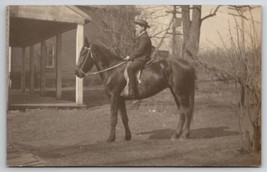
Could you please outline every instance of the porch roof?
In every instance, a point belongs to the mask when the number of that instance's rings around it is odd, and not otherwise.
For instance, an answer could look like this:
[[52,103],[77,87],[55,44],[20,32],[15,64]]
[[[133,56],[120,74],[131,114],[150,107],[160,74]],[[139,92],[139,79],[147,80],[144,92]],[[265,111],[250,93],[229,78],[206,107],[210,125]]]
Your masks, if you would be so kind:
[[79,24],[84,24],[92,20],[90,16],[85,13],[78,8],[74,6],[18,6],[8,6],[8,14],[10,18],[9,23],[9,31],[10,35],[9,40],[9,46],[16,47],[25,47],[34,44],[51,37],[56,35],[56,34],[64,32],[74,28]]

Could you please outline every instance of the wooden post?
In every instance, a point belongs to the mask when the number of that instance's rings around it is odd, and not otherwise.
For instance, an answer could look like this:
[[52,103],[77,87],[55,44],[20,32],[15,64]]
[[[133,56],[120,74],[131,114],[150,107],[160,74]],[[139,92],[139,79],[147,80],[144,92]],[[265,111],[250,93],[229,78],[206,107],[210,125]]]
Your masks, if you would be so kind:
[[34,47],[32,44],[30,47],[30,94],[33,93],[34,89],[34,62],[33,55]]
[[[84,25],[78,24],[77,26],[76,43],[76,63],[78,62],[80,51],[83,45],[84,41]],[[83,79],[81,79],[77,77],[76,78],[76,103],[79,104],[83,104]]]
[[56,97],[57,99],[61,99],[62,97],[62,75],[61,71],[62,65],[62,33],[58,33],[56,37]]
[[172,45],[171,54],[174,56],[178,55],[177,54],[178,44],[177,44],[179,40],[177,40],[177,36],[182,34],[178,32],[177,33],[176,28],[181,26],[181,18],[177,18],[177,14],[182,14],[182,12],[178,11],[177,10],[177,5],[173,5],[173,10],[171,11],[165,11],[168,13],[172,13],[172,32],[168,34],[172,34]]
[[172,55],[175,56],[176,55],[176,51],[175,51],[177,47],[176,46],[176,5],[174,5],[173,8],[173,21],[172,36]]
[[46,58],[46,42],[45,40],[41,42],[41,52],[40,67],[41,71],[40,72],[40,94],[42,97],[45,93],[45,74]]
[[22,49],[22,57],[21,72],[21,88],[22,92],[25,92],[25,61],[26,53],[26,49],[24,46]]
[[11,60],[12,52],[12,48],[10,45],[8,48],[8,57],[7,61],[8,71],[8,83],[7,81],[8,85],[8,87],[10,90],[12,86],[11,71]]
[[163,42],[163,41],[168,33],[169,27],[170,29],[172,22],[173,24],[173,19],[171,19],[166,30],[166,31],[161,39],[159,43],[155,49],[152,55],[151,54],[151,59],[155,59],[155,57],[158,57],[156,60],[160,60],[159,59],[159,56],[156,56],[158,52],[158,51],[161,46]]

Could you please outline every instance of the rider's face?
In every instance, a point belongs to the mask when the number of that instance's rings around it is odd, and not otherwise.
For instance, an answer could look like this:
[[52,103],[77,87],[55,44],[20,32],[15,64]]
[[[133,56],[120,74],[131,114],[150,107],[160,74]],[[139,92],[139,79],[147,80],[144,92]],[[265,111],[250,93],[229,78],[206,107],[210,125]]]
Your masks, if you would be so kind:
[[135,26],[136,34],[138,35],[143,31],[144,31],[145,28],[144,27],[137,24]]

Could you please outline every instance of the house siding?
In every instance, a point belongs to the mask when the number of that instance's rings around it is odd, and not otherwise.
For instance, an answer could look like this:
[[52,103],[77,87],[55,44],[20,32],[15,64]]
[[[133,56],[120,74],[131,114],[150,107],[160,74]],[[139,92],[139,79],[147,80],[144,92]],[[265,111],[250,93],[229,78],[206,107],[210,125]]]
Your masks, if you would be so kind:
[[[61,68],[62,76],[62,87],[75,87],[75,76],[76,54],[76,29],[75,29],[62,33],[62,64]],[[105,30],[100,30],[102,20],[98,16],[106,17],[109,13],[109,11],[101,10],[97,8],[91,7],[85,7],[86,12],[94,17],[98,21],[86,23],[84,30],[85,32],[85,37],[91,42],[98,40],[102,41],[108,45],[114,47],[114,42]],[[22,55],[22,48],[12,48],[11,65],[11,72],[12,88],[20,89],[21,85],[21,77]],[[35,45],[34,46],[34,52],[33,56],[34,62],[34,72],[35,88],[39,88],[40,84],[40,47],[40,43]],[[46,83],[46,87],[55,88],[56,72],[56,59],[54,63],[54,68],[46,68],[45,75]],[[26,48],[25,65],[26,88],[29,88],[30,72],[30,68],[29,47]],[[97,75],[95,76],[91,76],[84,79],[84,86],[97,85],[101,83],[100,77]],[[47,44],[56,42],[55,36],[45,41]],[[126,23],[121,19],[119,19],[117,27],[121,27],[121,25]],[[116,15],[108,17],[108,21],[112,20],[113,24],[114,23]],[[127,54],[128,49],[115,46],[125,51],[122,55]],[[128,15],[127,21],[128,23],[134,20],[134,16],[130,19]],[[124,29],[128,31],[133,28],[127,25]],[[124,41],[118,41],[124,46]],[[131,40],[130,38],[125,36],[126,37],[123,39]],[[125,34],[125,32],[118,33],[121,35]],[[114,21],[110,18],[114,17]],[[110,7],[109,10],[113,10]],[[91,69],[95,71],[95,68]],[[127,46],[129,43],[127,41]]]

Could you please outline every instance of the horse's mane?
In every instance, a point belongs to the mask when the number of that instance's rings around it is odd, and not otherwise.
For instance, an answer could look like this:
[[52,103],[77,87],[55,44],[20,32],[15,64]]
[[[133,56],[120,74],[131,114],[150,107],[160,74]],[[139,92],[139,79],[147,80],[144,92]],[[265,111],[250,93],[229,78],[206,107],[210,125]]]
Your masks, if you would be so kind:
[[119,56],[113,48],[111,48],[102,42],[98,41],[94,41],[96,42],[92,42],[91,45],[93,47],[95,47],[100,51],[106,56],[110,58],[116,59],[118,60],[122,60],[123,58]]

